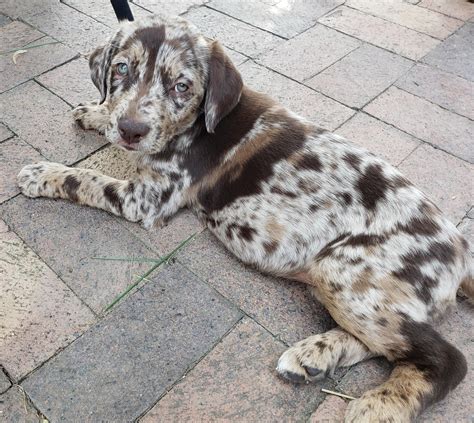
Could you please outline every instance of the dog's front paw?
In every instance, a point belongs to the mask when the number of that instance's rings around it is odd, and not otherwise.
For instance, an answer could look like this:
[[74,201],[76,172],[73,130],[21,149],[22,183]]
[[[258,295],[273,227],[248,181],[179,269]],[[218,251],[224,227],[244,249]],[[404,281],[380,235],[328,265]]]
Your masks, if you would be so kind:
[[72,112],[73,117],[76,122],[82,129],[87,130],[95,130],[101,133],[104,133],[109,120],[109,115],[107,109],[104,105],[100,105],[98,101],[94,101],[81,104],[79,104]]
[[18,186],[19,186],[22,193],[27,196],[33,198],[43,196],[53,197],[54,191],[54,185],[57,181],[54,175],[58,175],[68,167],[57,163],[43,162],[39,162],[39,163],[28,165],[22,168],[17,177]]

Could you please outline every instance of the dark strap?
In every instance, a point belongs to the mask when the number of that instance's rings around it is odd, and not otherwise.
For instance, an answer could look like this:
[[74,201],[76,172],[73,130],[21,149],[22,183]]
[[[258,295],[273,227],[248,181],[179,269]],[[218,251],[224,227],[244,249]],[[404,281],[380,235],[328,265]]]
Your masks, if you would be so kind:
[[114,11],[119,22],[124,20],[133,21],[134,21],[133,15],[127,0],[111,0],[111,3],[113,7]]

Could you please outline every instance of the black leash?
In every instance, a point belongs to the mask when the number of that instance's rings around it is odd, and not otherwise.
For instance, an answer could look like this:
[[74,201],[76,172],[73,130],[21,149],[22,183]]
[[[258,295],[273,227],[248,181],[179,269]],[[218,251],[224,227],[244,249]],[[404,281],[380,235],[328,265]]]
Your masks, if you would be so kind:
[[134,21],[134,18],[127,0],[111,0],[111,3],[113,7],[114,11],[119,22],[124,20],[133,21]]

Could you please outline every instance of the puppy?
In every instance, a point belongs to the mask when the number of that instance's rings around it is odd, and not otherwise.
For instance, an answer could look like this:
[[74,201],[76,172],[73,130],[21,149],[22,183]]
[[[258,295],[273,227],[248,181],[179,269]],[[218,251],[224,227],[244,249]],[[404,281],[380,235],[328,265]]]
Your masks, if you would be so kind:
[[169,218],[184,206],[191,207],[230,251],[243,261],[267,273],[304,282],[329,311],[339,327],[297,343],[280,357],[277,372],[294,382],[314,381],[333,373],[338,366],[348,366],[375,356],[384,356],[395,365],[389,380],[350,403],[345,421],[380,421],[405,422],[414,419],[423,409],[446,396],[466,375],[466,361],[460,352],[440,336],[432,326],[453,304],[460,284],[472,299],[474,286],[467,242],[438,209],[393,167],[363,149],[289,111],[271,99],[244,86],[240,75],[218,42],[205,38],[188,21],[154,16],[138,22],[124,23],[108,44],[97,49],[90,58],[92,79],[101,93],[101,101],[76,108],[74,117],[83,128],[104,132],[109,141],[133,153],[139,166],[134,180],[118,180],[91,170],[67,167],[57,163],[41,163],[24,167],[17,178],[24,195],[61,198],[108,211],[149,228]]

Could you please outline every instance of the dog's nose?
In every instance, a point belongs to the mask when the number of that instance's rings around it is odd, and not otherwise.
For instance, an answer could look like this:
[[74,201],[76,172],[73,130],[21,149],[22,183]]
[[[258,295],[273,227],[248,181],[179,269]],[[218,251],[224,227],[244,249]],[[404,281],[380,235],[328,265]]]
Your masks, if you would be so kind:
[[130,144],[139,143],[140,139],[147,135],[150,130],[150,127],[144,123],[139,121],[127,118],[121,118],[118,122],[118,129],[121,137]]

